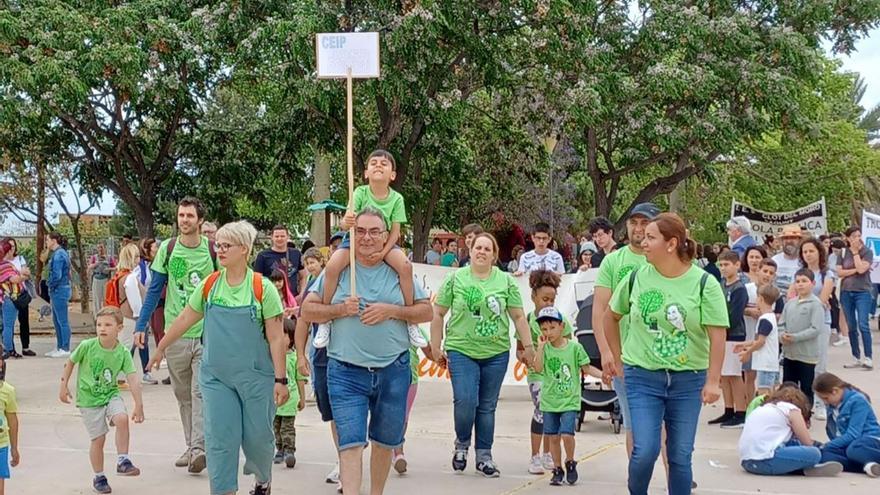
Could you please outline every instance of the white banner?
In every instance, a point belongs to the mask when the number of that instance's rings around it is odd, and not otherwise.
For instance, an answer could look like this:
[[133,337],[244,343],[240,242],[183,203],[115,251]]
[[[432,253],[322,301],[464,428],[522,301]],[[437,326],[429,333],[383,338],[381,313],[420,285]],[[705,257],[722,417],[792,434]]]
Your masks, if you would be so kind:
[[731,217],[742,216],[750,220],[752,228],[752,235],[759,245],[763,244],[765,235],[779,236],[786,225],[797,224],[806,232],[810,232],[814,237],[827,233],[827,211],[824,197],[820,200],[795,210],[784,212],[766,212],[733,200],[731,210]]
[[880,283],[880,216],[863,210],[862,221],[862,237],[865,244],[874,254],[871,270],[871,279],[872,283]]
[[316,61],[318,78],[346,78],[349,68],[354,79],[376,78],[380,77],[380,46],[379,33],[375,32],[316,33]]
[[[591,269],[584,272],[562,275],[562,282],[557,294],[556,307],[577,327],[580,302],[593,294],[595,280],[599,269]],[[431,295],[438,292],[447,274],[458,269],[421,264],[414,264],[414,272],[417,278]],[[418,369],[420,380],[439,381],[449,381],[449,375],[448,370],[427,359],[420,353],[421,360]],[[504,380],[504,385],[526,385],[527,368],[516,360],[515,351],[515,342],[511,347],[510,360],[507,373]],[[528,277],[524,275],[516,278],[523,299],[526,315],[535,308],[531,298],[531,290],[528,284]],[[511,340],[515,339],[515,329],[510,321]],[[429,324],[424,324],[423,328],[429,332]]]

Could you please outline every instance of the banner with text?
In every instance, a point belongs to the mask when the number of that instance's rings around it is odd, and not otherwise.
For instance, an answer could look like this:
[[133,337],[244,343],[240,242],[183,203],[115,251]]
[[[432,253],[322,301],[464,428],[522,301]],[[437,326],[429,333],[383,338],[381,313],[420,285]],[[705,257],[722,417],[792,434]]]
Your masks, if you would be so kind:
[[[578,319],[582,302],[593,294],[594,283],[599,269],[592,269],[587,271],[563,275],[557,295],[556,306],[577,328]],[[414,274],[430,295],[438,292],[448,273],[458,269],[422,264],[414,264]],[[527,368],[515,358],[515,329],[511,320],[510,324],[511,346],[510,361],[503,385],[526,385]],[[429,360],[420,352],[420,361],[418,369],[420,380],[439,381],[449,381],[448,370]],[[522,296],[526,315],[535,308],[531,298],[531,290],[528,284],[528,276],[515,277]],[[587,312],[591,312],[591,308],[585,308],[581,321],[588,317]],[[429,332],[429,323],[422,326]]]
[[750,220],[752,228],[752,235],[758,244],[763,244],[765,235],[779,236],[786,225],[797,224],[805,231],[817,236],[827,233],[827,211],[824,197],[820,200],[795,210],[784,212],[767,212],[753,208],[743,203],[733,200],[731,210],[731,217],[742,216]]
[[874,254],[871,269],[871,279],[872,283],[880,283],[880,216],[863,210],[862,221],[862,238],[865,244]]

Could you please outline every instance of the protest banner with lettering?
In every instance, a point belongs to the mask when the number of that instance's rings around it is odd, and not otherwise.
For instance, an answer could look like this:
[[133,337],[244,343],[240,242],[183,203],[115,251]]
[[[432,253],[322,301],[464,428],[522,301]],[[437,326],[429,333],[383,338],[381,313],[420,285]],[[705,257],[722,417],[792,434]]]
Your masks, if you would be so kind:
[[[594,284],[599,269],[592,269],[588,271],[562,275],[562,282],[557,294],[556,306],[574,326],[577,322],[581,302],[593,294]],[[452,268],[421,264],[413,264],[415,276],[430,295],[439,291],[446,276],[458,268]],[[504,385],[526,385],[527,368],[516,360],[515,351],[515,330],[511,320],[510,331],[512,344],[508,369],[504,381]],[[420,362],[418,368],[420,380],[433,381],[449,381],[449,373],[445,368],[441,368],[434,362],[429,360],[420,352]],[[531,299],[531,290],[528,284],[528,276],[515,277],[523,299],[526,314],[534,310],[534,305]],[[429,331],[429,324],[423,324],[424,331]]]
[[758,244],[763,244],[765,235],[779,236],[786,225],[797,224],[805,231],[817,236],[827,233],[827,212],[824,197],[820,200],[795,210],[784,212],[767,212],[759,210],[733,199],[731,210],[731,217],[742,216],[750,220],[752,228],[752,235]]
[[863,210],[862,219],[862,238],[866,246],[871,249],[874,255],[871,267],[871,279],[872,283],[880,283],[880,216]]

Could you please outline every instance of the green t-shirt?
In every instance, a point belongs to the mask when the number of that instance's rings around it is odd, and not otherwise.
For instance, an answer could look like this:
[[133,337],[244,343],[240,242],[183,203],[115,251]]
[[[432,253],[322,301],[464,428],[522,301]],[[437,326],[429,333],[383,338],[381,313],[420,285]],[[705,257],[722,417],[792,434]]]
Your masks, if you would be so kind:
[[407,222],[404,199],[402,195],[396,191],[389,188],[389,196],[383,200],[376,199],[367,184],[356,188],[353,195],[353,206],[355,213],[361,212],[365,207],[370,206],[382,212],[384,217],[387,229],[390,230],[395,222],[403,226]]
[[[253,290],[253,271],[248,269],[244,281],[235,287],[230,287],[226,280],[226,272],[222,271],[213,288],[212,304],[228,307],[236,307],[249,306],[253,300],[257,308],[257,314],[258,320],[263,321],[277,316],[283,313],[283,304],[276,288],[268,277],[261,277],[263,289],[262,303],[256,300]],[[192,309],[199,313],[205,313],[205,301],[202,293],[206,280],[199,283],[197,288],[190,297],[188,304]]]
[[15,389],[12,385],[4,381],[0,381],[0,449],[10,446],[9,429],[6,417],[6,413],[17,413],[18,411]]
[[[419,380],[418,369],[420,362],[420,358],[418,352],[418,347],[412,345],[409,350],[410,355],[411,373],[411,384],[416,384]],[[420,332],[427,342],[430,342],[430,337],[421,326],[419,328]]]
[[754,398],[748,405],[746,411],[746,417],[748,417],[754,410],[763,405],[766,400],[768,396],[763,394]]
[[[527,316],[527,320],[531,331],[533,344],[536,346],[541,334],[540,326],[537,321],[534,312],[530,312]],[[530,383],[541,381],[541,374],[529,367],[527,377],[527,382]],[[567,318],[563,317],[564,321],[563,336],[567,337],[571,336],[573,332],[573,328]],[[517,332],[515,335],[517,341],[522,340]]]
[[[157,272],[168,276],[167,289],[164,311],[166,331],[180,314],[196,287],[215,270],[214,262],[211,257],[207,238],[202,235],[200,245],[195,248],[189,248],[183,245],[179,238],[175,244],[169,260],[166,261],[168,244],[170,240],[163,241],[158,250],[155,260],[151,265],[151,269]],[[202,335],[203,322],[199,321],[184,334],[183,338],[197,339]]]
[[277,408],[276,412],[276,416],[285,416],[287,417],[296,416],[298,412],[298,404],[300,399],[298,383],[307,381],[306,377],[302,376],[298,371],[297,366],[297,360],[296,353],[292,351],[288,351],[286,355],[286,375],[288,379],[289,400],[283,405]]
[[542,412],[556,412],[579,411],[581,407],[581,392],[580,371],[581,367],[590,363],[590,359],[580,342],[569,340],[562,348],[556,348],[548,343],[544,348],[544,366],[540,399],[540,408]]
[[673,371],[704,370],[708,368],[710,341],[706,326],[727,327],[729,323],[726,302],[720,285],[714,277],[708,277],[702,295],[700,285],[704,270],[691,265],[686,273],[676,278],[667,278],[658,273],[653,265],[648,264],[638,270],[632,289],[629,285],[629,278],[618,286],[613,295],[610,305],[611,310],[628,320],[629,329],[622,345],[622,360],[626,364],[652,370],[664,369]]
[[[634,253],[629,245],[625,247],[616,250],[604,257],[601,263],[595,284],[598,287],[608,288],[613,293],[620,282],[627,278],[633,269],[641,267],[648,264],[644,255]],[[620,321],[620,338],[622,343],[625,339],[628,328],[628,322],[624,319]]]
[[494,266],[489,276],[484,281],[472,275],[471,267],[464,267],[456,270],[447,276],[437,296],[436,304],[450,309],[451,314],[448,321],[445,345],[446,350],[457,351],[473,359],[484,359],[499,355],[510,350],[510,342],[508,308],[523,308],[522,298],[517,285],[513,278]]
[[70,356],[70,360],[78,366],[77,390],[76,405],[82,408],[92,408],[106,406],[112,398],[119,394],[117,378],[120,373],[128,375],[136,372],[130,352],[119,341],[112,350],[102,347],[98,338],[92,338],[81,342]]

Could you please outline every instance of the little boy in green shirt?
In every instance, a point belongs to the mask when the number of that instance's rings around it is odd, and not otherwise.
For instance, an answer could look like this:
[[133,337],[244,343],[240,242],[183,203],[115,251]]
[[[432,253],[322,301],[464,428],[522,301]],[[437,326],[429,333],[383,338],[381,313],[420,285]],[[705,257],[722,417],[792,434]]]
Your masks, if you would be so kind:
[[274,428],[276,447],[275,464],[283,463],[289,468],[293,468],[296,462],[295,453],[296,449],[295,442],[296,438],[295,419],[298,412],[305,408],[304,396],[304,384],[307,378],[300,373],[297,366],[297,356],[293,347],[296,324],[293,320],[285,319],[283,325],[285,342],[288,348],[286,356],[286,374],[288,382],[289,399],[285,404],[277,408],[274,423]]
[[[538,312],[537,317],[542,333],[538,346],[534,368],[537,373],[541,373],[543,382],[540,399],[541,411],[543,415],[544,436],[549,437],[550,451],[555,466],[550,484],[556,486],[561,485],[564,477],[566,482],[571,485],[578,481],[577,463],[574,457],[575,441],[574,436],[577,417],[581,407],[581,372],[601,379],[601,372],[590,364],[589,357],[581,344],[564,336],[564,317],[555,307],[546,307]],[[562,467],[560,443],[564,444],[566,457],[564,472]]]
[[59,396],[62,403],[70,404],[71,395],[67,384],[75,366],[79,366],[78,372],[76,404],[80,411],[91,441],[89,453],[91,464],[95,474],[92,487],[96,493],[112,493],[104,471],[104,455],[103,451],[106,435],[109,431],[108,423],[116,428],[116,444],[118,456],[116,474],[122,476],[138,476],[140,471],[129,458],[129,419],[124,402],[120,396],[116,377],[121,373],[125,373],[135,404],[131,419],[136,423],[143,423],[144,417],[140,380],[129,351],[118,341],[118,336],[123,327],[123,316],[119,308],[105,306],[96,315],[97,337],[85,340],[78,345],[66,363],[63,371]]
[[[381,233],[355,232],[356,236],[382,237],[387,232],[383,249],[373,261],[382,260],[394,269],[398,274],[405,305],[409,306],[413,304],[414,284],[412,265],[401,249],[396,247],[401,235],[401,225],[407,221],[403,196],[389,186],[396,177],[396,161],[389,151],[378,149],[370,153],[364,174],[369,184],[355,189],[351,201],[351,205],[341,224],[343,230],[348,231],[354,226],[356,215],[368,207],[382,212],[387,231]],[[323,304],[330,304],[337,287],[340,275],[350,262],[350,240],[347,236],[340,246],[332,255],[325,268],[324,278]],[[314,348],[325,348],[329,342],[330,336],[330,323],[319,324],[313,343]],[[421,348],[428,345],[417,325],[408,325],[408,333],[411,345]]]

